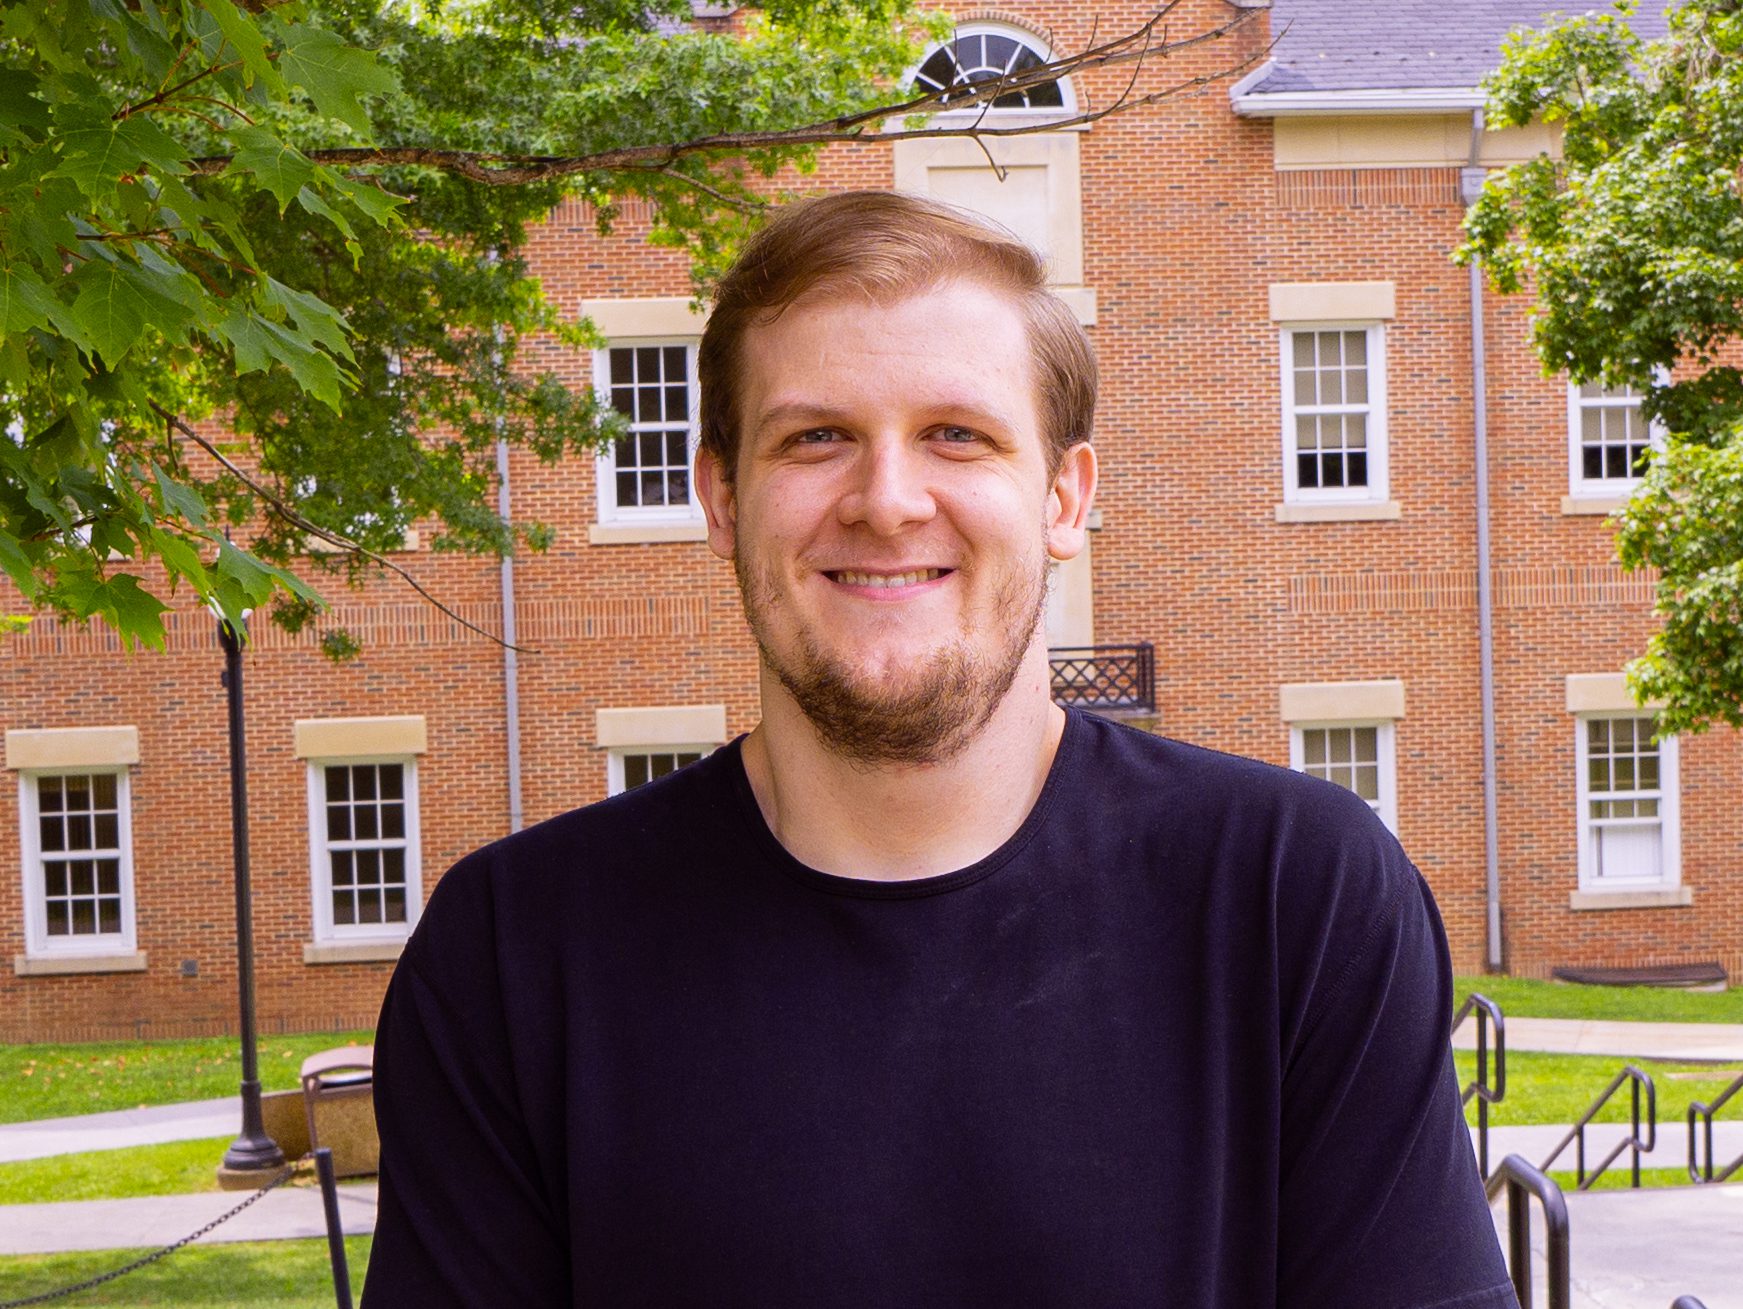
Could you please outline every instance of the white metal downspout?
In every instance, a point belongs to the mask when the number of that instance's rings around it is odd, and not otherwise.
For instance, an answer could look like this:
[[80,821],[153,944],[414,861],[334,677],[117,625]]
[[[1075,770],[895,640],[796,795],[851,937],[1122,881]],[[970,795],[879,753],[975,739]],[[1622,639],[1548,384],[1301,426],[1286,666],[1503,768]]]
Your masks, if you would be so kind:
[[[1487,965],[1493,971],[1501,969],[1503,961],[1498,844],[1498,813],[1490,522],[1486,380],[1486,347],[1484,325],[1482,270],[1474,259],[1469,266],[1470,323],[1472,358],[1477,589],[1481,712],[1484,848],[1487,925]],[[1487,174],[1481,163],[1481,142],[1484,129],[1483,109],[1473,111],[1469,162],[1461,177],[1461,198],[1467,206],[1476,200]]]
[[[506,732],[507,773],[510,833],[523,828],[520,719],[518,689],[518,645],[513,562],[513,555],[503,555],[500,565],[500,583],[503,624],[503,662]],[[496,461],[499,480],[498,508],[500,517],[507,523],[510,514],[509,448],[507,442],[499,437],[496,444]]]

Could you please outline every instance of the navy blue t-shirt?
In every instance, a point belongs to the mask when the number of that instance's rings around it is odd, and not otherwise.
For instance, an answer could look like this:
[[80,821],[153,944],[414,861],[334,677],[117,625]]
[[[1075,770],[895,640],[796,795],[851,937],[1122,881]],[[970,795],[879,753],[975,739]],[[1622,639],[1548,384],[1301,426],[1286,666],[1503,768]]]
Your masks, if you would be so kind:
[[500,841],[460,862],[438,885],[389,987],[375,1047],[382,1195],[366,1293],[368,1306],[905,1306],[1501,1306],[1514,1304],[1463,1123],[1448,1043],[1452,988],[1443,933],[1426,886],[1381,822],[1349,791],[1284,770],[1180,744],[1073,712],[1039,800],[1016,834],[980,863],[940,876],[890,883],[827,875],[796,862],[764,824],[734,744],[670,777]]

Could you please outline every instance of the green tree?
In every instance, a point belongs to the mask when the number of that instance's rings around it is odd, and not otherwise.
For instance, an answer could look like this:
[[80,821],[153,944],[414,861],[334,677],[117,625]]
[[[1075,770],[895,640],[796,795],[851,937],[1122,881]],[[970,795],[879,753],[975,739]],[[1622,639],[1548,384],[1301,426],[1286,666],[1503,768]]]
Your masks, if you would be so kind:
[[1697,731],[1718,722],[1743,727],[1743,375],[1737,341],[1743,306],[1743,0],[1694,0],[1670,11],[1668,36],[1645,41],[1630,28],[1631,4],[1617,4],[1618,13],[1572,18],[1540,31],[1515,31],[1486,86],[1490,127],[1520,126],[1539,119],[1561,129],[1561,159],[1540,156],[1493,175],[1465,221],[1467,240],[1455,257],[1482,262],[1496,288],[1509,294],[1529,287],[1534,299],[1531,336],[1546,372],[1640,390],[1645,414],[1665,431],[1663,448],[1650,455],[1641,486],[1617,517],[1619,558],[1626,567],[1657,569],[1656,611],[1663,624],[1628,671],[1637,696],[1666,702],[1661,721],[1666,731]]
[[[897,78],[945,23],[908,0],[764,0],[742,26],[693,21],[687,0],[0,0],[0,565],[33,609],[110,622],[127,642],[161,643],[162,577],[235,615],[270,603],[284,625],[307,623],[320,601],[290,568],[315,537],[339,548],[314,562],[354,574],[380,566],[413,521],[435,522],[434,548],[500,552],[547,543],[547,528],[500,520],[491,503],[496,442],[503,439],[553,460],[611,440],[621,420],[591,397],[527,366],[524,344],[539,333],[584,345],[588,326],[560,321],[523,264],[528,230],[565,194],[586,198],[607,225],[627,197],[652,204],[655,241],[689,251],[700,291],[764,210],[783,166],[806,170],[824,143],[879,139],[892,115],[938,108],[938,96],[904,101]],[[1080,121],[1162,98],[1138,76],[1175,49],[1224,34],[1248,16],[1170,44],[1159,33],[1167,7],[1138,31],[950,100],[971,109],[1016,86],[1118,62],[1135,69],[1127,92]],[[964,135],[1020,131],[972,121],[948,129]]]

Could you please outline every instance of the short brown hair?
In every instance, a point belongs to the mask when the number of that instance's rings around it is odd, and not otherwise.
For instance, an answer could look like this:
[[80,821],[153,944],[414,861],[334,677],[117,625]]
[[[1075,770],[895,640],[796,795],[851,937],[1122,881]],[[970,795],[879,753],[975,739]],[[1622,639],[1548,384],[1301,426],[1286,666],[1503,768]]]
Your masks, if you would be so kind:
[[795,203],[776,215],[748,244],[718,285],[698,356],[702,448],[717,459],[728,483],[735,477],[739,443],[739,379],[744,332],[772,321],[803,296],[859,296],[879,304],[960,278],[1012,296],[1024,318],[1037,377],[1037,400],[1051,472],[1071,445],[1090,439],[1097,388],[1097,363],[1086,335],[1070,309],[1048,289],[1042,257],[1019,239],[949,205],[913,195],[881,191],[853,191]]

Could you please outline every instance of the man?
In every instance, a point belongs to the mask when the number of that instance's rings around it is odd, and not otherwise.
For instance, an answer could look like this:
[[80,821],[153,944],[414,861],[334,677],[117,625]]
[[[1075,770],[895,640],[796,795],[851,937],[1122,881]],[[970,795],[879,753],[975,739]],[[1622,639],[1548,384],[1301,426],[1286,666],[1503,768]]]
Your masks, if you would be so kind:
[[383,1186],[368,1305],[1511,1305],[1465,1130],[1448,1049],[1450,978],[1441,929],[1423,882],[1362,800],[1327,783],[1125,729],[1051,704],[1042,622],[1047,566],[1080,551],[1096,482],[1093,355],[1030,250],[954,211],[913,197],[858,192],[790,208],[753,241],[720,289],[702,345],[703,435],[696,473],[713,551],[734,564],[762,661],[763,722],[747,736],[671,777],[508,838],[463,861],[441,881],[392,981],[376,1043]]

